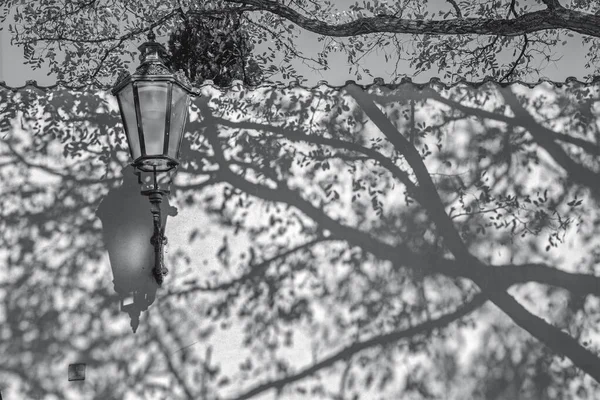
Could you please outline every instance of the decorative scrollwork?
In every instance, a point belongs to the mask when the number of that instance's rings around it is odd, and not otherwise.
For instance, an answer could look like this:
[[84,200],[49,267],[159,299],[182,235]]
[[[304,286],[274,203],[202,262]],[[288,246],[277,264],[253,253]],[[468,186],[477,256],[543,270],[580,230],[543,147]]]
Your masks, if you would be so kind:
[[167,239],[164,235],[164,231],[161,229],[156,227],[155,223],[155,229],[154,234],[151,239],[151,242],[155,249],[155,264],[153,270],[153,274],[157,283],[160,285],[162,285],[164,278],[168,273],[167,269],[164,265],[164,247],[167,243]]
[[136,75],[171,75],[172,73],[165,65],[161,63],[156,62],[154,63],[146,63],[139,66],[136,70]]
[[149,199],[151,203],[151,210],[153,217],[153,222],[154,228],[153,235],[150,240],[155,252],[153,274],[155,279],[159,286],[163,284],[164,277],[168,272],[167,268],[164,265],[164,253],[163,249],[165,244],[167,243],[167,239],[164,234],[164,231],[161,227],[161,212],[160,205],[162,201],[162,192],[159,190],[154,190],[149,195]]
[[174,73],[175,78],[184,84],[188,86],[191,86],[191,84],[187,77],[182,69],[180,69],[175,72]]
[[114,86],[116,87],[117,86],[123,81],[129,77],[131,75],[125,70],[121,70],[118,75],[116,82]]

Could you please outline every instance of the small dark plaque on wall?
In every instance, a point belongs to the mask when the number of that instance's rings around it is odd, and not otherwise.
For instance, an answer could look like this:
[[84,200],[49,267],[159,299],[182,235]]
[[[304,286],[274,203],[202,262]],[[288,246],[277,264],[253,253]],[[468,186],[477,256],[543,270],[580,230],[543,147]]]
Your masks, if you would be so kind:
[[82,363],[77,363],[75,364],[70,364],[68,370],[68,380],[71,381],[85,380],[85,374],[86,364]]

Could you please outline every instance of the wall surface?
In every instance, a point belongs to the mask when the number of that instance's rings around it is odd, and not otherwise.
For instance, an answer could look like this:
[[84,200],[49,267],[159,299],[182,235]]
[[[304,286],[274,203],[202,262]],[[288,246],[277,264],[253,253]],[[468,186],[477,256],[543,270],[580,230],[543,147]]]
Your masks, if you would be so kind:
[[[458,264],[451,240],[459,240],[483,265],[496,267],[491,278],[534,314],[596,349],[599,345],[597,296],[574,297],[572,287],[555,288],[550,270],[529,268],[534,264],[595,280],[597,254],[600,86],[578,82],[499,85],[494,83],[443,85],[434,80],[426,84],[317,86],[312,88],[234,85],[224,91],[206,83],[191,106],[181,158],[168,203],[162,204],[168,242],[165,258],[169,273],[160,289],[152,279],[151,214],[131,168],[115,99],[99,89],[72,91],[59,87],[0,87],[0,266],[0,391],[5,399],[110,399],[323,398],[447,398],[545,398],[541,392],[564,399],[583,390],[593,398],[599,387],[588,377],[572,373],[572,365],[541,345],[497,308],[472,303],[479,282],[470,269]],[[67,381],[67,369],[71,363],[86,363],[85,381]],[[546,375],[543,387],[533,385]]]

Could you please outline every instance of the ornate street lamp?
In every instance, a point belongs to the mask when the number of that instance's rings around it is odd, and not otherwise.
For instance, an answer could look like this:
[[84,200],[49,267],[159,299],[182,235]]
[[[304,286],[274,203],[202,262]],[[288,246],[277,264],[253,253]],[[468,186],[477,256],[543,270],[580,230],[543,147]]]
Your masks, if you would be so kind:
[[133,74],[125,73],[119,77],[111,93],[117,97],[131,156],[133,160],[132,165],[138,173],[151,176],[150,185],[142,188],[141,193],[149,197],[154,225],[154,233],[151,239],[155,255],[153,275],[160,286],[167,272],[163,260],[163,247],[166,241],[161,224],[161,204],[163,195],[169,194],[168,184],[164,186],[158,183],[177,167],[181,141],[188,112],[190,95],[197,95],[181,71],[174,73],[165,65],[166,48],[155,41],[156,37],[151,30],[147,42],[139,46],[141,64]]

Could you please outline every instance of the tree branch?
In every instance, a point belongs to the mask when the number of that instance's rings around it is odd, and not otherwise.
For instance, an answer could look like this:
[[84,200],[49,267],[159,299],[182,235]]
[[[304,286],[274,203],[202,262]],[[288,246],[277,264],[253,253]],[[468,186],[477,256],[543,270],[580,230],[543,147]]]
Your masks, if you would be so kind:
[[593,353],[584,347],[575,339],[527,310],[503,289],[498,289],[494,277],[488,266],[472,255],[464,243],[446,212],[430,175],[418,152],[397,130],[369,96],[363,92],[355,85],[347,85],[347,90],[356,100],[365,113],[390,141],[404,156],[416,175],[420,186],[426,194],[426,201],[422,203],[432,218],[440,235],[444,239],[444,243],[455,256],[457,264],[465,266],[469,271],[471,279],[489,296],[490,300],[516,323],[555,352],[566,356],[577,366],[600,383],[600,359]]
[[382,32],[440,35],[453,35],[472,34],[485,35],[516,36],[546,30],[565,29],[600,38],[600,16],[593,15],[556,6],[557,0],[547,0],[548,9],[527,13],[513,19],[462,18],[443,20],[421,20],[397,18],[393,16],[362,17],[351,22],[335,25],[315,19],[308,18],[280,2],[264,0],[224,0],[228,2],[252,5],[259,9],[273,13],[287,19],[305,29],[321,35],[339,37],[354,36]]
[[370,159],[377,162],[407,187],[407,191],[416,198],[421,196],[420,190],[410,179],[409,175],[399,167],[391,160],[379,152],[371,148],[365,147],[359,144],[338,139],[328,138],[314,134],[308,135],[300,130],[289,127],[282,127],[246,121],[238,122],[234,122],[220,118],[214,118],[216,123],[238,129],[247,129],[271,132],[275,133],[272,139],[278,138],[297,142],[301,141],[309,143],[328,146],[337,149],[342,149],[365,155]]
[[[368,117],[380,130],[392,145],[403,155],[415,174],[421,191],[421,204],[427,211],[434,222],[439,233],[444,239],[445,243],[448,248],[460,262],[473,266],[473,272],[477,273],[480,269],[475,267],[481,264],[477,259],[473,257],[462,240],[451,219],[447,214],[436,188],[420,155],[416,149],[396,128],[387,117],[375,104],[372,98],[355,85],[346,85],[346,90],[355,100]],[[486,278],[483,274],[476,282],[481,285]]]
[[579,295],[593,294],[600,297],[600,277],[592,275],[579,273],[572,273],[560,270],[541,263],[530,263],[526,264],[516,265],[512,264],[495,267],[498,271],[497,277],[501,282],[508,287],[514,284],[529,282],[536,282],[568,290],[572,293]]
[[179,7],[172,10],[147,26],[141,27],[119,36],[117,35],[94,37],[90,37],[90,35],[81,33],[81,37],[56,35],[58,36],[37,36],[29,40],[18,41],[14,41],[13,44],[20,45],[42,41],[46,41],[50,42],[54,41],[80,43],[97,44],[105,42],[110,42],[117,41],[121,43],[143,33],[144,33],[164,23],[168,20],[178,15],[183,18],[190,16],[197,18],[205,16],[229,14],[233,12],[246,12],[259,11],[260,9],[256,7],[240,7],[198,11],[191,10],[186,13]]
[[307,377],[317,372],[338,362],[349,358],[359,352],[372,347],[383,346],[397,342],[398,340],[429,332],[435,329],[439,329],[444,327],[456,320],[465,316],[485,303],[487,299],[481,294],[477,294],[468,302],[464,304],[452,313],[444,315],[436,319],[427,321],[421,324],[402,330],[395,331],[352,344],[332,355],[295,374],[279,379],[260,384],[233,398],[236,400],[243,400],[251,398],[270,389],[275,389],[279,390],[289,384]]
[[[560,287],[577,294],[600,294],[600,278],[593,275],[570,273],[542,264],[511,265],[493,266],[481,265],[478,269],[482,275],[488,276],[495,289],[506,289],[515,284],[534,282]],[[425,197],[431,197],[425,193],[408,178],[408,174],[382,154],[359,144],[331,138],[327,138],[314,134],[308,135],[297,129],[280,127],[247,121],[235,122],[216,117],[211,117],[214,122],[231,128],[261,131],[270,131],[278,135],[274,139],[278,137],[293,141],[302,141],[319,144],[363,154],[376,161],[386,168],[398,179],[405,184],[408,182],[407,189],[415,199],[421,203]],[[415,267],[448,276],[475,279],[474,268],[467,264],[448,259],[434,260],[421,258],[421,264]],[[247,185],[253,185],[253,194],[265,199],[275,199],[278,189],[270,189],[247,181]],[[297,201],[302,196],[298,193],[289,197],[295,201],[287,201],[288,196],[280,197],[277,201],[282,201],[303,210],[314,206],[304,205],[300,207]],[[515,123],[512,118],[482,110],[510,124]],[[378,254],[374,253],[378,258],[394,260],[390,253]],[[327,220],[320,218],[318,222],[326,222],[324,228],[332,230]],[[273,190],[273,195],[267,195],[268,190]],[[480,110],[463,110],[472,113]],[[402,252],[411,250],[403,247]],[[348,239],[340,236],[339,239]],[[412,257],[417,258],[415,253]]]
[[[227,182],[251,195],[277,203],[286,203],[295,207],[322,227],[330,231],[332,236],[342,239],[353,245],[359,246],[366,251],[377,255],[383,260],[389,260],[399,265],[408,265],[414,269],[427,264],[427,259],[412,251],[408,246],[401,244],[391,245],[382,241],[363,231],[343,224],[333,219],[322,210],[303,198],[299,192],[290,188],[281,182],[277,182],[278,187],[274,189],[260,184],[253,183],[232,171],[228,166],[228,162],[224,156],[219,139],[213,133],[206,136],[215,154],[215,159],[219,164],[219,169],[214,175],[223,181]],[[218,132],[216,121],[206,103],[199,103],[206,124],[215,126],[210,132]]]
[[518,325],[524,329],[555,353],[564,355],[570,359],[574,365],[589,375],[598,382],[600,382],[600,360],[597,355],[581,345],[578,340],[525,309],[522,305],[506,292],[494,291],[485,291],[491,301],[496,305]]
[[576,183],[583,185],[589,188],[596,198],[600,199],[600,188],[597,183],[600,178],[600,174],[576,162],[555,142],[551,136],[547,136],[534,119],[524,108],[510,88],[502,88],[500,91],[506,102],[514,113],[517,124],[525,128],[531,134],[533,138],[566,172],[571,180]]
[[525,54],[529,41],[528,37],[526,34],[522,36],[524,39],[522,48],[520,53],[518,57],[514,62],[512,68],[497,82],[501,82],[508,79],[514,72],[516,68]]
[[[168,351],[167,345],[163,339],[165,333],[160,332],[158,328],[154,328],[155,333],[154,337],[160,349],[163,354],[165,360],[169,371],[173,376],[189,400],[195,398],[191,388],[187,384],[183,377],[179,374],[179,370],[183,370],[176,366],[172,359],[172,352]],[[161,318],[167,323],[166,318]]]
[[[590,295],[600,296],[600,277],[588,274],[567,272],[546,264],[538,263],[527,263],[525,264],[507,264],[503,265],[487,266],[486,273],[490,275],[493,282],[495,290],[505,290],[516,284],[522,284],[530,282],[535,282],[567,290],[574,294],[581,295]],[[439,274],[450,277],[468,278],[472,273],[469,267],[454,260],[444,258],[436,261],[433,267],[433,273]]]
[[452,6],[454,9],[456,13],[458,18],[463,18],[461,11],[458,5],[455,0],[447,0]]
[[325,229],[329,230],[333,236],[342,238],[349,243],[361,247],[366,251],[378,255],[382,259],[392,260],[400,265],[409,265],[413,268],[423,265],[425,259],[412,251],[407,246],[399,244],[394,246],[381,241],[367,233],[352,227],[343,224],[333,219],[322,210],[314,206],[309,201],[305,200],[299,192],[284,186],[273,189],[263,185],[253,183],[231,171],[224,162],[217,174],[224,181],[254,196],[277,203],[284,203],[292,205]]
[[560,4],[559,0],[542,0],[543,3],[546,4],[546,5],[548,9],[549,10],[553,11],[557,9],[563,9],[564,7]]
[[330,240],[337,240],[331,237],[327,238],[321,236],[317,238],[276,255],[257,264],[248,266],[248,271],[244,273],[239,277],[226,282],[222,282],[214,285],[198,286],[174,292],[169,292],[162,297],[180,296],[199,291],[218,291],[227,290],[233,287],[238,286],[251,279],[263,274],[272,263],[278,260],[283,259],[293,254],[309,248],[315,244]]
[[[567,357],[579,368],[600,382],[600,359],[590,351],[579,344],[577,340],[528,311],[502,288],[498,288],[495,281],[496,276],[490,267],[471,255],[456,230],[451,220],[446,213],[430,176],[417,151],[396,129],[389,120],[364,93],[359,93],[356,85],[347,85],[347,91],[352,94],[365,113],[386,135],[392,143],[405,157],[413,169],[421,186],[428,195],[426,201],[422,204],[430,213],[445,243],[456,258],[455,265],[467,273],[469,278],[481,287],[490,300],[495,304],[517,324],[554,351]],[[381,241],[367,233],[334,220],[321,209],[315,207],[296,191],[279,182],[276,189],[253,183],[229,169],[218,138],[213,134],[207,136],[220,166],[218,173],[219,177],[245,192],[270,201],[287,203],[297,208],[323,228],[331,231],[332,235],[345,240],[350,244],[357,246],[383,260],[389,260],[397,265],[420,270],[431,265],[432,260],[413,251],[404,244],[391,245]],[[201,105],[205,122],[216,126],[208,132],[217,132],[216,125],[207,104]]]
[[[431,89],[423,89],[422,93],[428,96],[432,99],[464,113],[465,116],[470,115],[477,116],[478,118],[494,120],[504,122],[512,126],[519,126],[525,128],[531,128],[532,124],[526,125],[521,124],[522,120],[482,109],[466,106],[456,101],[443,97],[438,93]],[[562,133],[557,132],[540,124],[534,120],[537,130],[551,138],[559,141],[572,144],[579,147],[591,155],[596,155],[600,156],[600,148],[597,144],[584,139],[578,138]],[[386,102],[401,100],[412,99],[411,94],[405,93],[403,97],[396,95],[389,95],[381,96],[374,94],[371,95]]]

